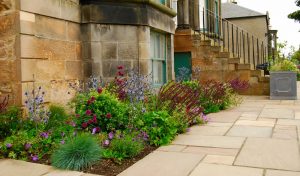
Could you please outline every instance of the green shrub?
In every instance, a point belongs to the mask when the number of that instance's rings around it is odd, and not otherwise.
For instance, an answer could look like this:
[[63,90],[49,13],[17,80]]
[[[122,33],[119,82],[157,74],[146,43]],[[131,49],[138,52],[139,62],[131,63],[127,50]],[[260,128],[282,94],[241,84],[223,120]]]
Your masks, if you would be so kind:
[[139,123],[140,126],[141,124],[141,129],[147,133],[149,137],[149,140],[150,144],[157,146],[168,144],[173,140],[177,133],[177,128],[176,123],[168,113],[167,111],[159,111],[155,112],[149,112],[145,113],[143,117]]
[[186,114],[185,108],[181,108],[181,109],[177,107],[176,108],[172,113],[172,119],[174,122],[177,129],[178,134],[179,133],[183,133],[186,132],[186,131],[189,126],[189,121]]
[[64,108],[65,107],[63,107],[56,105],[50,105],[49,110],[49,119],[47,124],[46,125],[46,129],[57,128],[59,126],[64,125],[68,117],[68,116]]
[[119,138],[114,138],[111,142],[109,148],[103,153],[104,157],[109,158],[113,158],[120,162],[124,159],[127,158],[132,158],[138,155],[144,149],[144,145],[143,141],[132,135],[125,135],[125,137]]
[[96,92],[91,92],[87,94],[79,94],[75,101],[76,107],[75,111],[78,117],[76,121],[78,125],[85,129],[91,130],[96,127],[100,127],[101,131],[108,132],[118,129],[126,129],[129,121],[128,116],[128,106],[124,103],[120,102],[117,98],[108,92],[104,91],[100,93]]
[[56,151],[55,151],[51,157],[52,165],[55,167],[62,169],[77,170],[81,170],[90,166],[101,159],[101,149],[97,142],[92,136],[85,134],[81,134],[69,141],[65,144],[60,146],[60,148]]
[[0,113],[0,139],[4,139],[5,137],[9,136],[14,132],[19,130],[21,126],[21,112],[20,108],[16,107],[9,107],[6,112]]
[[281,61],[271,66],[270,72],[271,71],[298,71],[298,68],[297,67],[292,61],[288,60],[285,60]]

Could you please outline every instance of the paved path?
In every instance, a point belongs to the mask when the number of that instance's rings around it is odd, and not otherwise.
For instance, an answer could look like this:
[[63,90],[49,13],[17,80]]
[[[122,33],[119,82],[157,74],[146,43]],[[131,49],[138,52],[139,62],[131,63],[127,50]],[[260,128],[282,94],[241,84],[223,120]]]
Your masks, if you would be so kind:
[[222,112],[208,115],[211,120],[206,126],[195,126],[191,128],[190,132],[178,136],[172,144],[172,145],[161,147],[160,148],[120,174],[120,176],[300,176],[300,147],[299,143],[300,135],[300,100],[292,101],[269,100],[269,97],[245,97],[243,102],[240,106]]
[[[162,147],[155,151],[120,174],[120,176],[300,176],[300,147],[299,143],[300,135],[300,100],[292,101],[269,100],[268,97],[245,97],[243,102],[240,106],[222,112],[208,115],[211,120],[206,126],[195,126],[186,134],[179,135],[171,145]],[[51,167],[37,164],[27,163],[22,161],[6,160],[0,160],[0,176],[92,176],[87,174],[76,172],[57,171]]]

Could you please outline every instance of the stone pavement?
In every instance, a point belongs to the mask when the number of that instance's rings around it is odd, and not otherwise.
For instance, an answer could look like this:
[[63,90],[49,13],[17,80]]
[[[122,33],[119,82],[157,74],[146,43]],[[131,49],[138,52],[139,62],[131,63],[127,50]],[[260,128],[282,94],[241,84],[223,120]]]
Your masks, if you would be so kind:
[[[210,114],[210,122],[204,126],[195,126],[191,128],[189,132],[178,136],[171,145],[161,147],[120,174],[120,176],[300,176],[300,147],[299,143],[300,135],[300,99],[295,101],[287,100],[269,100],[268,97],[248,96],[244,98],[243,103],[237,107],[224,111],[218,113]],[[11,160],[0,160],[0,176],[92,176],[79,172],[75,172],[59,171],[47,166]],[[300,84],[298,84],[298,90],[300,90]]]
[[[244,97],[244,101],[240,106],[224,111],[218,113],[210,114],[210,122],[204,126],[193,126],[188,133],[179,135],[171,145],[162,147],[135,164],[120,174],[120,176],[300,176],[300,147],[299,143],[300,135],[300,100],[290,101],[292,100],[269,100],[269,97],[248,96]],[[298,84],[298,90],[300,90],[300,84]]]

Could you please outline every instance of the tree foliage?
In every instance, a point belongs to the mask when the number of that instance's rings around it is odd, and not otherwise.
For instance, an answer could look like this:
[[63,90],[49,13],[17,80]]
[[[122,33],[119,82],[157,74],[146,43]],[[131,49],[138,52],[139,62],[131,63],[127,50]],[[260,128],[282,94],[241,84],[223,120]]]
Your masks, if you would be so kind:
[[[296,10],[298,11],[293,12],[288,15],[288,18],[293,19],[298,22],[300,22],[300,10]],[[295,2],[298,7],[300,7],[300,0],[296,0],[296,2]]]

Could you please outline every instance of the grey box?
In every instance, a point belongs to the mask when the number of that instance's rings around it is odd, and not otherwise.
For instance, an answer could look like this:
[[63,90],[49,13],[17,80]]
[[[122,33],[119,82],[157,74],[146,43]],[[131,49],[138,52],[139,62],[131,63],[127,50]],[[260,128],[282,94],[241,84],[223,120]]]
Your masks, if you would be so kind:
[[275,72],[270,72],[270,99],[273,100],[296,100],[297,98],[297,74],[296,72],[288,71],[277,71]]

